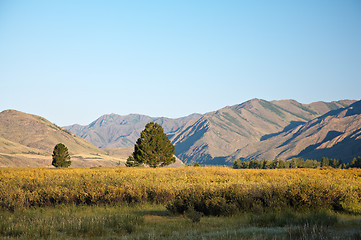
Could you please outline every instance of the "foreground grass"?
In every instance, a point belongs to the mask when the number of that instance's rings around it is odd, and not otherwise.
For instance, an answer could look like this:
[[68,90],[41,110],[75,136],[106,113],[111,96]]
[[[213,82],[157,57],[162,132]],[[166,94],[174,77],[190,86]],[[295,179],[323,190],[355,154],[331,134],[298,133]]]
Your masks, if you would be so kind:
[[361,239],[361,169],[284,169],[262,170],[237,170],[224,167],[185,167],[174,169],[125,168],[61,169],[0,169],[0,238],[5,239],[194,239]]
[[147,204],[130,206],[125,205],[119,206],[64,206],[29,209],[13,213],[8,211],[0,211],[0,239],[7,239],[175,239],[298,239],[361,239],[361,216],[343,215],[325,211],[317,213],[297,213],[290,211],[274,213],[252,214],[238,214],[226,217],[202,217],[199,223],[194,223],[183,215],[170,216],[164,206],[158,205]]

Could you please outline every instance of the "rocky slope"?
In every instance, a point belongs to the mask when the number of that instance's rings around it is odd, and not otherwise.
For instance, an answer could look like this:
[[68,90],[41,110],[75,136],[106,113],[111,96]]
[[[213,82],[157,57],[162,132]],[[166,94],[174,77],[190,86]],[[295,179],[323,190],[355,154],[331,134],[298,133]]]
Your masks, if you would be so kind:
[[122,148],[133,147],[136,141],[139,137],[142,130],[144,130],[145,125],[150,122],[157,122],[162,126],[165,132],[170,138],[180,129],[186,125],[192,123],[197,120],[200,116],[199,114],[193,114],[185,117],[174,119],[166,118],[162,117],[156,118],[143,115],[133,114],[125,116],[121,116],[116,114],[110,114],[108,115],[104,115],[99,118],[90,124],[85,126],[77,125],[66,126],[65,128],[95,145],[101,148]]
[[272,137],[275,133],[292,128],[322,115],[331,110],[339,109],[347,106],[356,101],[345,100],[334,102],[317,102],[309,104],[301,104],[294,100],[268,101],[260,99],[253,99],[241,104],[223,108],[217,111],[208,113],[204,115],[193,124],[186,125],[174,135],[171,140],[175,144],[176,154],[183,162],[190,163],[196,162],[206,164],[229,164],[230,158],[227,157],[233,154],[241,149],[245,149],[244,152],[251,154],[255,149],[254,145],[261,141]]
[[273,158],[288,159],[294,157],[307,158],[319,160],[324,156],[331,158],[336,158],[344,162],[350,162],[354,157],[361,156],[361,101],[357,101],[348,107],[331,111],[322,116],[290,129],[286,129],[261,142],[247,148],[240,149],[227,159],[230,161],[240,158],[249,160],[254,159],[275,159]]

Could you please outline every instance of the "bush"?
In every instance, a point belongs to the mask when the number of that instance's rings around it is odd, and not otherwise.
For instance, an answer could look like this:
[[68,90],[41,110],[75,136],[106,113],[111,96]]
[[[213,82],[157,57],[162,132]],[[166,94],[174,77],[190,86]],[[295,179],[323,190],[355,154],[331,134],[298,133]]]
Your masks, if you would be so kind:
[[189,206],[185,213],[185,216],[190,219],[191,219],[193,223],[197,223],[200,222],[201,218],[203,215],[203,213],[196,211],[193,206]]

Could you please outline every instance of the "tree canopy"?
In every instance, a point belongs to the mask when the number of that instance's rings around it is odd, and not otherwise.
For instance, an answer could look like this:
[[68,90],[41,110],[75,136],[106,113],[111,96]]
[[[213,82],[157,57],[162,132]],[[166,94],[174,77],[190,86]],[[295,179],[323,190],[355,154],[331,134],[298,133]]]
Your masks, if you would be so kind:
[[327,157],[322,157],[321,163],[315,160],[306,159],[306,160],[298,158],[293,158],[290,160],[285,161],[276,159],[272,160],[265,160],[259,161],[257,160],[243,161],[240,159],[234,161],[233,166],[234,169],[261,169],[284,168],[307,168],[328,167],[345,169],[348,168],[361,168],[361,156],[355,157],[351,163],[344,163],[337,159],[330,159]]
[[53,161],[52,160],[52,165],[58,168],[59,167],[68,167],[71,165],[70,156],[68,152],[68,148],[63,144],[62,143],[58,143],[54,148],[52,157]]
[[130,167],[135,166],[147,165],[154,168],[160,166],[165,166],[175,162],[175,158],[174,155],[175,149],[173,145],[168,138],[164,132],[163,128],[159,124],[151,122],[146,125],[144,130],[140,133],[142,134],[135,144],[134,151],[131,156],[127,159],[126,166]]

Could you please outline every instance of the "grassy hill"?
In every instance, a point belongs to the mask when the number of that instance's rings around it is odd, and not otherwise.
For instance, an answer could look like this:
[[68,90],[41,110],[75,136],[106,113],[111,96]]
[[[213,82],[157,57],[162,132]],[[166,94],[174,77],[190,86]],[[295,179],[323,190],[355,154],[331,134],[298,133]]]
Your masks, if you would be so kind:
[[110,156],[104,151],[98,148],[85,140],[39,116],[28,114],[14,110],[6,110],[0,113],[0,167],[26,167],[51,166],[51,156],[54,146],[60,142],[66,145],[72,158],[72,166],[115,166],[123,163],[125,160],[119,157],[114,156]]

